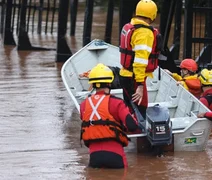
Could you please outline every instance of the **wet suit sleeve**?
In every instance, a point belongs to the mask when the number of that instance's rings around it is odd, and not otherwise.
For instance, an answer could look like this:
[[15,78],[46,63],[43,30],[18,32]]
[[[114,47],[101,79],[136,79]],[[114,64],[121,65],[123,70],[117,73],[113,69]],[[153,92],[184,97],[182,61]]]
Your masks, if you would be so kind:
[[206,112],[204,116],[206,118],[210,120],[212,120],[212,112]]
[[127,129],[129,130],[127,131],[133,132],[137,130],[138,126],[136,120],[129,114],[128,114],[125,119]]
[[198,100],[200,101],[207,107],[209,108],[209,105],[207,99],[203,97],[202,97]]
[[135,53],[134,61],[133,66],[133,70],[135,77],[135,81],[138,83],[144,82],[145,76],[146,78],[146,73],[145,73],[147,65],[148,65],[148,59],[152,49],[154,38],[152,31],[146,28],[139,28],[133,33],[132,37],[131,44]]
[[137,124],[137,120],[134,118],[133,117],[130,112],[128,107],[126,105],[123,100],[119,99],[118,100],[114,101],[116,100],[110,101],[110,108],[109,110],[111,114],[116,120],[120,120],[126,127],[128,130],[128,131],[132,132],[137,130],[138,126]]
[[181,85],[187,90],[188,90],[188,86],[186,85],[185,81],[181,76],[176,73],[172,73],[172,77],[177,81],[180,82]]
[[185,89],[188,90],[189,89],[186,83],[184,82],[186,81],[180,81],[180,82]]
[[182,81],[183,79],[181,76],[176,73],[172,73],[172,77],[177,81]]
[[80,105],[80,119],[82,120],[85,109],[85,101],[83,101]]

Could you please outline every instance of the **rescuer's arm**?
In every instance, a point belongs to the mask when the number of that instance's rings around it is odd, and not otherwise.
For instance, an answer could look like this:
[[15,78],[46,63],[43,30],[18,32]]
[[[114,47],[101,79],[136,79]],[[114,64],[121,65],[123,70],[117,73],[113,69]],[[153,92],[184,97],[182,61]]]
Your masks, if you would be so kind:
[[177,85],[182,85],[187,91],[189,89],[185,82],[186,81],[177,81]]
[[183,79],[181,76],[176,73],[172,73],[172,77],[177,81],[182,81]]
[[125,125],[128,130],[128,131],[133,132],[137,130],[138,126],[137,120],[132,116],[130,112],[128,107],[126,105],[123,100],[119,99],[120,100],[112,101],[110,103],[109,110],[111,114],[116,120],[120,121]]
[[134,61],[133,66],[133,71],[135,80],[138,86],[138,87],[136,90],[135,94],[133,94],[133,102],[137,102],[138,100],[138,104],[140,104],[142,100],[143,96],[143,86],[144,80],[146,76],[146,68],[148,64],[148,61],[150,53],[151,53],[153,44],[154,38],[152,31],[148,29],[142,28],[139,30],[134,32],[132,38],[131,44],[135,53]]
[[80,105],[80,118],[82,121],[83,114],[85,110],[85,101],[83,101]]
[[173,73],[168,70],[169,69],[164,69],[165,72],[171,76],[177,81],[182,81],[183,79],[181,76],[176,73]]
[[206,98],[204,98],[204,96],[200,98],[199,101],[203,103],[205,106],[209,108],[209,104]]
[[144,28],[140,28],[143,30],[141,31],[135,31],[132,36],[131,44],[135,53],[134,61],[133,65],[133,69],[134,77],[137,83],[143,83],[146,76],[146,73],[145,73],[147,65],[148,65],[148,60],[150,53],[151,53],[154,39],[153,32],[152,34],[151,30]]
[[132,96],[132,100],[133,102],[137,102],[138,100],[138,104],[139,106],[141,102],[143,97],[143,85],[139,85],[136,90],[136,91]]
[[198,116],[199,118],[203,118],[204,117],[210,120],[212,120],[212,112],[207,112],[205,113],[199,113]]

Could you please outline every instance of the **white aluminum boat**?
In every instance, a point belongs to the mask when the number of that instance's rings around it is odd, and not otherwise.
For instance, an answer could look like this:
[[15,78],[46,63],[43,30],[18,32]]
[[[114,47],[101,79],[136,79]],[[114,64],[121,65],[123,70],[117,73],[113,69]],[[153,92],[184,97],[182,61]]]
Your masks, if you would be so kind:
[[[162,106],[168,107],[172,125],[172,132],[174,139],[174,151],[203,151],[207,144],[211,130],[212,122],[204,118],[197,118],[197,113],[211,111],[206,107],[195,97],[181,86],[177,85],[175,80],[163,70],[159,68],[155,70],[153,79],[147,78],[147,85],[149,102],[148,107],[152,107],[156,104],[160,104]],[[110,66],[121,68],[118,47],[112,45],[100,40],[94,40],[91,42],[69,58],[64,64],[61,71],[62,79],[67,90],[78,111],[79,111],[79,105],[87,96],[89,94],[94,92],[89,91],[88,78],[79,76],[79,75],[89,71],[96,65],[100,63]],[[112,89],[111,93],[122,98],[122,89]],[[128,135],[130,138],[147,136],[147,132],[140,134],[134,134]],[[149,127],[148,123],[146,123],[146,127]],[[159,69],[160,71],[160,81],[159,78]]]

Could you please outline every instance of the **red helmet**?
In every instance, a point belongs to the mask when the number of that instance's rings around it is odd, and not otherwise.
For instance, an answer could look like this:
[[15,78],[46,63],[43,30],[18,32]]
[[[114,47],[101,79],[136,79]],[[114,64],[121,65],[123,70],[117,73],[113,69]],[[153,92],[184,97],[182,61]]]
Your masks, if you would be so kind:
[[196,64],[195,60],[191,59],[185,59],[181,62],[180,67],[182,69],[186,69],[192,72],[196,72],[198,69],[197,62]]

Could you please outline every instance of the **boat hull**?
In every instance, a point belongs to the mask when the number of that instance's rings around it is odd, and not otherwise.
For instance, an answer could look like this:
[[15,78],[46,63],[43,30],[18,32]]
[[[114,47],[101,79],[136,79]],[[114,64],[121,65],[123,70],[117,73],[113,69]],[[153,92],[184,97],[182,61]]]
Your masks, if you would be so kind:
[[[168,107],[172,125],[172,130],[174,141],[174,151],[203,151],[207,144],[211,130],[212,122],[204,118],[197,118],[197,113],[211,111],[206,107],[195,97],[180,85],[177,85],[176,81],[162,69],[158,68],[153,72],[154,78],[147,78],[148,102],[149,100],[148,107],[151,107],[157,104]],[[103,63],[106,65],[121,68],[118,47],[112,45],[99,40],[94,40],[84,47],[68,59],[63,66],[61,72],[63,83],[79,113],[80,110],[79,105],[88,95],[95,92],[89,90],[88,77],[80,77],[79,75],[89,71],[96,65],[99,63]],[[139,134],[129,134],[129,138],[144,138],[148,135],[146,130],[146,132]],[[122,89],[112,89],[111,93],[123,99]],[[147,121],[146,126],[147,130],[149,125]]]

